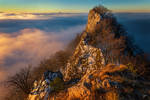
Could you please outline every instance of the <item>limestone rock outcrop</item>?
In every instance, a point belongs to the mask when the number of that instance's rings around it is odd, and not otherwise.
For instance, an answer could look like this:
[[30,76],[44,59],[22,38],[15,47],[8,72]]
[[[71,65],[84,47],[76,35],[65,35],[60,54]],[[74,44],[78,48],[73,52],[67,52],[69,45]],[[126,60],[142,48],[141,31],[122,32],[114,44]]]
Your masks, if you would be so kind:
[[89,38],[88,33],[84,32],[81,37],[81,40],[79,44],[75,50],[75,51],[73,55],[68,62],[67,67],[66,65],[66,69],[64,73],[64,78],[65,80],[69,80],[73,78],[81,78],[83,75],[92,70],[101,69],[104,65],[105,63],[103,55],[100,48],[97,48],[93,46],[88,44],[89,40],[90,42],[90,36]]
[[92,72],[86,73],[78,83],[78,84],[75,85],[71,87],[66,90],[60,92],[56,95],[48,99],[50,100],[150,100],[150,83],[146,81],[140,77],[138,77],[129,70],[127,66],[123,65],[119,65],[119,66],[111,64],[110,64],[102,68],[101,70],[93,70]]
[[[96,12],[92,10],[91,10],[88,17],[88,22],[85,30],[82,34],[80,41],[76,48],[74,53],[70,59],[68,61],[66,68],[63,73],[64,75],[64,79],[65,81],[69,81],[73,79],[73,80],[74,81],[69,83],[73,84],[71,83],[75,82],[73,83],[76,83],[75,79],[76,79],[80,80],[86,73],[90,73],[91,71],[101,69],[105,64],[104,58],[100,48],[95,47],[91,45],[90,44],[89,42],[91,41],[90,33],[94,32],[96,27],[97,23],[101,23],[100,22],[101,15]],[[56,76],[51,73],[49,73],[47,78],[44,80],[41,79],[39,82],[35,83],[36,84],[34,87],[34,88],[29,96],[28,100],[38,100],[42,99],[47,98],[49,93],[50,93],[52,87],[49,86],[50,81],[53,81],[48,77]],[[69,91],[71,91],[70,89]],[[50,74],[52,75],[49,75]]]
[[53,92],[53,91],[57,91],[58,90],[63,89],[64,84],[63,77],[61,73],[62,72],[58,72],[46,71],[43,76],[41,80],[37,81],[34,82],[34,85],[30,95],[29,94],[28,100],[47,100],[49,96],[49,94]]
[[79,78],[79,79],[86,73],[92,70],[101,69],[105,64],[105,62],[101,49],[90,44],[92,40],[91,38],[91,34],[95,32],[96,30],[97,25],[100,24],[102,17],[101,17],[102,15],[94,10],[93,8],[89,13],[88,16],[88,20],[85,31],[82,33],[80,41],[76,48],[74,53],[72,57],[69,59],[68,63],[64,72],[64,78],[65,80],[69,80],[73,78]]
[[[97,25],[101,23],[101,20],[103,20],[104,16],[94,10],[91,10],[88,16],[88,22],[85,31],[81,34],[81,38],[80,41],[75,50],[74,53],[68,61],[66,68],[63,72],[64,88],[59,91],[55,91],[55,93],[45,92],[39,93],[41,94],[30,95],[28,99],[29,100],[44,100],[43,98],[43,97],[47,97],[45,100],[150,100],[150,82],[147,81],[141,77],[132,72],[128,66],[119,64],[117,65],[112,64],[106,65],[105,66],[105,62],[102,51],[101,49],[91,44],[91,34],[95,32],[96,30]],[[50,84],[45,80],[44,86],[47,85],[42,90],[49,89]],[[50,74],[52,75],[48,75],[48,77],[52,77],[54,75]],[[57,82],[53,84],[57,86]],[[59,81],[57,81],[61,83],[63,82]],[[47,78],[50,80],[52,79]],[[39,87],[42,88],[42,86]]]
[[100,22],[102,18],[100,14],[97,12],[93,10],[92,10],[89,12],[87,26],[86,25],[86,30],[88,33],[92,33],[96,31],[96,28],[97,26]]

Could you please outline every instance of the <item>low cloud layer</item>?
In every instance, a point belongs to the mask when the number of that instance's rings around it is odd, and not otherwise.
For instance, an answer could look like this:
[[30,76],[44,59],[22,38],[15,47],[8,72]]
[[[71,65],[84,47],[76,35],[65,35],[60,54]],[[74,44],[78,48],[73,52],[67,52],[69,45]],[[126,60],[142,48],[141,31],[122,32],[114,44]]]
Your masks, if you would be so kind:
[[86,23],[87,17],[88,16],[84,14],[54,13],[21,13],[23,14],[8,13],[0,12],[0,100],[1,100],[4,95],[5,90],[7,90],[6,88],[2,88],[1,86],[1,82],[5,80],[9,76],[15,73],[21,68],[26,67],[30,64],[35,65],[39,63],[40,63],[41,59],[48,57],[52,54],[59,50],[63,49],[70,40],[75,37],[76,33],[82,32],[84,28]]
[[36,29],[34,28],[38,29],[48,32],[57,32],[61,30],[67,30],[69,28],[75,27],[79,25],[85,25],[87,20],[87,16],[85,16],[79,15],[81,16],[77,16],[63,17],[58,17],[50,19],[40,20],[21,20],[17,19],[11,20],[0,20],[0,32],[8,33],[12,33],[17,32],[24,29],[29,28]]
[[[54,32],[48,32],[37,29],[24,29],[18,32],[16,32],[12,34],[4,33],[0,33],[0,78],[1,82],[6,79],[9,75],[13,74],[21,68],[28,66],[28,64],[35,65],[39,63],[43,59],[50,56],[52,54],[59,50],[63,50],[67,43],[75,37],[77,33],[79,33],[83,30],[84,26],[82,25],[78,25],[80,26],[73,27],[66,30],[60,30],[58,33]],[[2,91],[2,88],[1,89]]]
[[50,19],[58,17],[70,17],[75,16],[88,15],[84,13],[80,14],[82,13],[10,13],[0,12],[0,20],[13,19],[29,20],[35,20],[39,19],[37,20],[42,19]]
[[75,37],[76,33],[78,33],[82,31],[84,26],[75,26],[77,27],[70,28],[66,30],[61,30],[60,32],[61,34],[54,32],[48,32],[42,31],[38,29],[24,29],[18,32],[11,34],[4,33],[0,33],[0,67],[11,68],[15,65],[21,66],[22,64],[24,65],[37,63],[42,59],[48,56],[49,56],[59,50],[63,49],[68,42],[74,37]]

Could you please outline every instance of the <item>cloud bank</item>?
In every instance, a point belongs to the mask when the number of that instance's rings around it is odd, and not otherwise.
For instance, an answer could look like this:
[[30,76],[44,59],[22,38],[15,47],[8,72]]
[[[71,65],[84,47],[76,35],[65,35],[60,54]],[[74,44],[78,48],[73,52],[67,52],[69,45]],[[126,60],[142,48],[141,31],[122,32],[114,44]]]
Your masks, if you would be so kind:
[[0,12],[0,20],[13,19],[29,20],[33,20],[46,19],[50,19],[58,17],[68,17],[77,16],[81,16],[82,15],[83,16],[88,14],[84,13],[12,13]]
[[26,67],[30,64],[34,65],[39,64],[41,60],[49,56],[59,50],[62,50],[69,41],[75,37],[76,33],[82,32],[84,28],[86,23],[87,18],[87,14],[63,13],[12,13],[8,13],[0,12],[0,100],[4,96],[4,92],[8,92],[6,88],[1,87],[1,82],[5,80],[9,76],[15,73],[21,68]]
[[[36,29],[34,28],[49,32],[57,32],[61,30],[67,30],[69,28],[75,27],[79,25],[85,25],[87,20],[87,16],[85,16],[79,15],[81,16],[77,16],[63,17],[58,17],[50,19],[38,20],[22,20],[18,19],[10,20],[0,20],[0,32],[9,33],[9,34],[12,33],[17,32],[24,29],[29,28]],[[61,34],[60,32],[59,34]]]
[[5,66],[5,68],[10,68],[15,65],[19,65],[18,66],[23,64],[24,65],[37,63],[42,59],[48,56],[49,56],[59,50],[63,49],[68,42],[74,37],[75,37],[76,33],[78,33],[82,31],[84,26],[79,26],[81,25],[65,30],[61,30],[60,33],[62,34],[59,34],[55,32],[47,32],[37,29],[24,29],[18,32],[11,34],[4,33],[0,33],[0,65],[1,67]]
[[[34,65],[39,64],[41,60],[48,57],[52,54],[60,50],[64,49],[67,43],[75,37],[77,33],[79,33],[83,30],[84,26],[82,25],[78,25],[78,26],[70,28],[69,28],[66,30],[61,30],[57,33],[58,32],[47,32],[42,30],[36,29],[24,29],[19,31],[12,34],[4,33],[1,32],[0,35],[0,82],[4,81],[9,76],[15,73],[20,69],[24,67],[27,67],[29,64]],[[2,92],[1,91],[5,91],[1,87],[0,91],[2,93]],[[0,99],[3,95],[4,94],[0,94]]]

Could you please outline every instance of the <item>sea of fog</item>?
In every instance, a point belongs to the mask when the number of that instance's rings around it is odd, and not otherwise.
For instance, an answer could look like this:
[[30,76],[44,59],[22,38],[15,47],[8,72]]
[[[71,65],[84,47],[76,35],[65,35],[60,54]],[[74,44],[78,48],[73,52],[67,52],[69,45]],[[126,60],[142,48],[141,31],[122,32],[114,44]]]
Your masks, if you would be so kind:
[[[73,31],[81,32],[84,28],[86,24],[87,20],[87,14],[83,14],[79,15],[79,14],[76,16],[69,16],[69,15],[64,17],[63,15],[61,18],[61,16],[48,19],[47,17],[47,19],[27,20],[0,20],[0,33],[8,34],[17,33],[25,29],[37,29],[45,32],[57,34],[61,34],[62,33],[61,31],[65,32],[67,29],[72,28],[76,28],[77,26],[77,29],[73,29]],[[149,40],[150,34],[150,29],[149,31],[150,23],[150,13],[115,13],[115,15],[117,18],[118,22],[122,24],[127,31],[129,35],[131,35],[134,39],[136,44],[140,46],[146,53],[150,53],[150,46],[147,44],[150,44],[150,38]],[[72,39],[74,37],[68,37]],[[72,33],[71,31],[70,36]],[[76,34],[75,32],[74,34]],[[72,36],[74,36],[73,34]],[[79,27],[81,28],[78,28]]]
[[[82,15],[76,14],[66,14],[64,15],[63,13],[61,17],[60,13],[58,18],[58,16],[54,14],[50,14],[47,18],[47,15],[43,15],[42,19],[36,18],[38,19],[22,19],[0,20],[0,94],[0,98],[3,98],[4,94],[8,91],[1,85],[2,84],[4,80],[5,80],[10,76],[18,71],[22,68],[29,66],[27,65],[32,65],[33,67],[40,63],[40,61],[49,57],[56,52],[65,48],[68,42],[72,40],[76,35],[77,34],[82,32],[85,26],[87,19],[87,14],[80,14]],[[11,15],[7,15],[10,16],[11,18]]]
[[[4,80],[10,75],[15,73],[21,68],[28,66],[28,64],[35,66],[40,63],[41,60],[46,58],[58,51],[64,49],[67,43],[75,37],[77,33],[81,33],[85,27],[87,20],[87,14],[67,15],[67,14],[64,16],[54,17],[50,18],[22,20],[12,19],[14,20],[0,20],[0,78],[0,82]],[[118,21],[122,24],[129,34],[131,36],[134,38],[136,44],[141,48],[147,53],[150,53],[150,14],[144,13],[133,13],[135,14],[127,13],[118,13],[114,15],[116,16]],[[3,96],[4,90],[0,89],[0,97]]]
[[[84,29],[87,21],[87,14],[66,14],[61,16],[61,13],[57,18],[57,13],[55,17],[53,13],[53,17],[51,17],[51,13],[48,17],[48,15],[43,15],[47,17],[46,18],[40,19],[28,19],[24,20],[18,19],[8,20],[0,20],[0,68],[4,67],[2,66],[8,67],[13,66],[24,66],[28,64],[35,64],[39,63],[41,59],[48,57],[52,54],[59,50],[60,50],[64,49],[66,44],[75,37],[77,33],[81,33]],[[149,47],[150,41],[150,29],[149,31],[150,23],[150,13],[116,13],[113,15],[115,15],[119,23],[121,23],[131,37],[133,37],[135,44],[136,44],[147,53],[150,53],[150,45]]]

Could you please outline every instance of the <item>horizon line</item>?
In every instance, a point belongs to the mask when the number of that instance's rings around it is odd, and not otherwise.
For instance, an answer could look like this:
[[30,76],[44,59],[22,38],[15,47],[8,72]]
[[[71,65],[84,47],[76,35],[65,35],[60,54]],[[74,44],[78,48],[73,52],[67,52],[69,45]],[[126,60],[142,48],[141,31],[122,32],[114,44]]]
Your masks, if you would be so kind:
[[[43,11],[43,10],[40,11],[36,10],[38,11],[34,10],[29,11],[31,10],[23,10],[25,11],[21,10],[10,10],[6,9],[8,10],[2,10],[1,8],[0,13],[12,13],[16,14],[19,13],[17,14],[21,13],[19,14],[24,13],[90,13],[88,12],[92,9],[86,10],[47,10]],[[116,13],[150,13],[150,9],[146,10],[144,9],[133,9],[129,10],[125,9],[109,9],[111,12]]]

